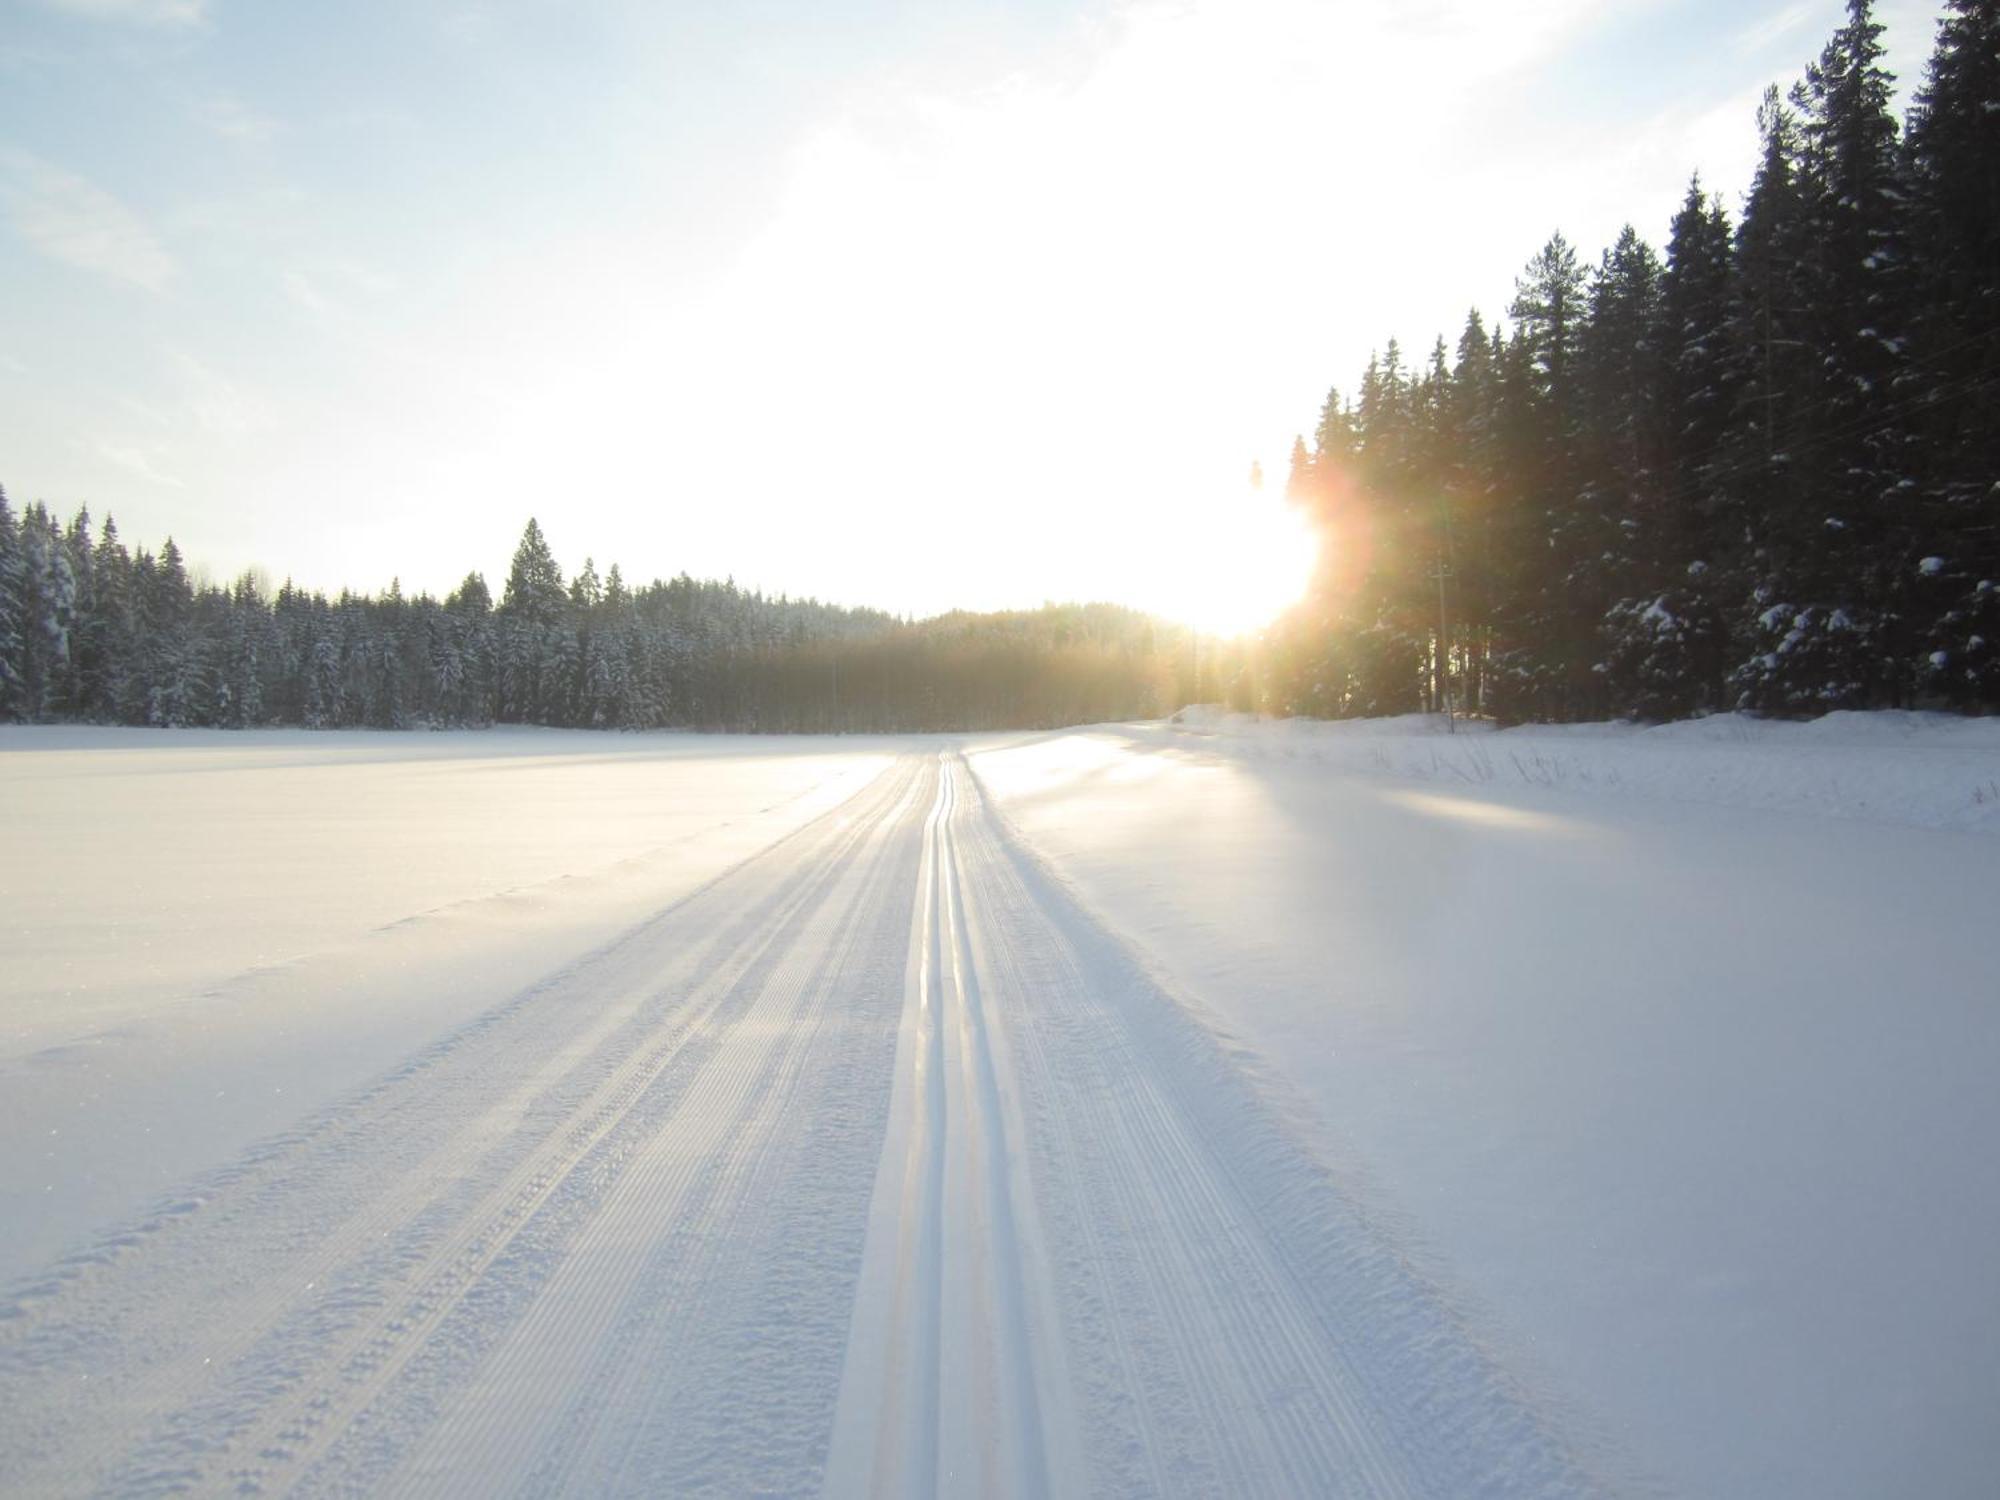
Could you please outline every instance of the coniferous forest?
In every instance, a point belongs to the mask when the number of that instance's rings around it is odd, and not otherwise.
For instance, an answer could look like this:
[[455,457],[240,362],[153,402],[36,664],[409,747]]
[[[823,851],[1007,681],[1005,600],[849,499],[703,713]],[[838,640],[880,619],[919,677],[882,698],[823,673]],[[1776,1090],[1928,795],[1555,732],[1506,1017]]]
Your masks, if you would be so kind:
[[1629,227],[1591,264],[1558,233],[1526,263],[1502,323],[1471,313],[1457,338],[1414,362],[1391,340],[1349,395],[1329,393],[1310,443],[1295,443],[1287,491],[1322,536],[1321,565],[1306,597],[1258,639],[1217,648],[1135,612],[1101,604],[913,622],[681,577],[635,587],[589,563],[567,581],[537,523],[529,522],[498,601],[476,572],[445,598],[268,591],[254,578],[197,587],[176,545],[129,551],[114,526],[0,499],[0,718],[172,725],[380,726],[504,723],[793,731],[1029,727],[1153,715],[1192,699],[1330,718],[1456,707],[1506,721],[1676,717],[1728,708],[1789,715],[1862,707],[2000,708],[2000,0],[1947,0],[1927,71],[1899,122],[1869,0],[1850,0],[1847,19],[1791,90],[1770,89],[1756,118],[1760,164],[1738,212],[1693,180],[1660,252]]
[[503,723],[642,729],[672,726],[786,732],[1040,726],[1149,715],[1163,696],[1152,676],[1155,626],[1142,615],[1106,606],[1051,606],[1030,614],[950,615],[912,625],[880,613],[762,595],[684,576],[631,589],[615,565],[601,578],[591,561],[566,581],[536,521],[529,521],[497,603],[477,572],[446,597],[309,593],[286,585],[267,596],[252,576],[226,587],[194,585],[176,545],[128,553],[111,522],[93,539],[87,514],[62,528],[42,505],[30,505],[18,524],[0,499],[0,694],[11,717],[169,726],[411,727]]
[[2000,4],[1950,0],[1905,120],[1894,118],[1879,26],[1867,0],[1850,0],[1847,20],[1789,94],[1770,89],[1757,116],[1760,162],[1739,215],[1692,182],[1661,254],[1629,227],[1590,265],[1558,234],[1521,271],[1504,330],[1472,313],[1458,336],[1413,364],[1393,341],[1367,368],[1354,395],[1329,394],[1311,444],[1295,444],[1289,483],[1328,541],[1311,599],[1273,632],[1268,699],[1293,711],[1329,715],[1396,713],[1452,701],[1503,720],[1666,718],[1728,708],[1787,714],[1883,706],[2000,707]]

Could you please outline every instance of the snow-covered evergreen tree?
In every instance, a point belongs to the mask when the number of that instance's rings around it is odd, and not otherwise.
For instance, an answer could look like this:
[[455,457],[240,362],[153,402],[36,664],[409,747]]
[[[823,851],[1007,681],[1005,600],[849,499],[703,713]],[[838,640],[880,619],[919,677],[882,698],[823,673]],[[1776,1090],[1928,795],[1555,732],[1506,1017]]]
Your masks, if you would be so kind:
[[0,721],[29,717],[27,678],[27,601],[25,595],[25,566],[18,523],[4,489],[0,486]]
[[2000,395],[2000,0],[1947,0],[1924,81],[1913,100],[1906,140],[1913,205],[1911,231],[1918,283],[1917,352],[1923,399],[1912,416],[1920,455],[1925,538],[1909,574],[1911,634],[1923,687],[1960,706],[2000,703],[2000,425],[1991,416]]

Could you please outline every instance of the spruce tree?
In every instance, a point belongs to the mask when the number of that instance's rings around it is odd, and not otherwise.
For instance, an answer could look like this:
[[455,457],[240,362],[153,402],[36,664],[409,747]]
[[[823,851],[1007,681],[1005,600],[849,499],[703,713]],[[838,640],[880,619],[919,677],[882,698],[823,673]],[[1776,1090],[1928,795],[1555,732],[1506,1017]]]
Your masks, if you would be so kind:
[[142,654],[145,702],[145,722],[158,727],[185,727],[199,722],[208,698],[204,681],[206,664],[201,642],[193,629],[194,595],[179,548],[170,536],[156,559],[141,556],[138,570],[140,576],[139,625],[145,648]]
[[1667,717],[1720,705],[1727,667],[1725,601],[1742,594],[1740,556],[1741,517],[1732,512],[1723,467],[1742,363],[1731,334],[1731,231],[1723,207],[1707,197],[1696,178],[1674,220],[1661,282],[1663,513],[1669,544],[1657,599],[1664,617],[1635,643],[1640,651],[1630,670],[1638,691],[1620,708],[1647,717]]
[[1812,233],[1805,267],[1822,379],[1815,445],[1805,460],[1821,521],[1807,574],[1823,643],[1811,671],[1798,674],[1792,686],[1825,707],[1904,699],[1913,662],[1906,623],[1908,582],[1927,548],[1911,454],[1913,269],[1908,244],[1908,190],[1891,101],[1894,80],[1883,65],[1882,29],[1868,0],[1849,0],[1848,17],[1793,94],[1800,111]]
[[92,716],[110,722],[130,724],[144,722],[144,692],[140,685],[140,642],[133,559],[120,539],[114,518],[107,516],[93,554],[94,589],[91,611],[83,626],[91,677],[85,686]]
[[0,719],[15,720],[28,717],[25,570],[19,527],[4,489],[0,486]]
[[1923,452],[1921,501],[1930,519],[1930,543],[1918,560],[1912,581],[1912,633],[1925,689],[1955,706],[2000,702],[2000,425],[1991,416],[2000,399],[2000,0],[1947,0],[1924,81],[1911,106],[1906,142],[1913,205],[1911,231],[1921,295],[1917,327],[1924,400],[1915,419]]
[[26,718],[44,719],[58,710],[70,669],[70,644],[74,618],[76,586],[62,532],[44,503],[30,504],[19,525],[23,700]]
[[1728,543],[1740,560],[1737,601],[1731,610],[1735,660],[1729,674],[1729,692],[1740,707],[1785,709],[1800,706],[1798,676],[1787,656],[1806,638],[1793,629],[1810,596],[1808,558],[1817,544],[1806,461],[1815,440],[1821,378],[1804,270],[1813,230],[1801,181],[1798,121],[1774,84],[1766,93],[1757,120],[1762,150],[1735,243],[1736,271],[1730,342],[1741,361],[1728,462],[1730,494],[1719,509],[1743,527]]
[[508,722],[557,722],[566,693],[561,664],[555,662],[556,637],[569,600],[560,571],[536,520],[531,517],[517,546],[501,601],[498,646],[499,717]]
[[568,601],[561,572],[536,520],[530,517],[512,560],[500,607],[507,614],[524,617],[538,624],[550,624],[560,618]]
[[1518,487],[1501,530],[1509,580],[1500,624],[1507,644],[1495,672],[1496,709],[1505,718],[1570,718],[1585,712],[1595,697],[1589,668],[1594,664],[1598,612],[1574,610],[1567,591],[1589,540],[1572,522],[1580,478],[1579,448],[1582,423],[1580,352],[1586,305],[1586,278],[1572,247],[1557,233],[1518,277],[1510,314],[1516,325],[1502,379],[1510,442],[1506,460],[1514,466]]
[[1480,313],[1470,311],[1455,348],[1444,417],[1441,492],[1444,498],[1444,557],[1449,570],[1449,602],[1459,664],[1459,707],[1474,713],[1483,709],[1486,660],[1491,634],[1496,586],[1494,508],[1495,493],[1495,373],[1492,347]]

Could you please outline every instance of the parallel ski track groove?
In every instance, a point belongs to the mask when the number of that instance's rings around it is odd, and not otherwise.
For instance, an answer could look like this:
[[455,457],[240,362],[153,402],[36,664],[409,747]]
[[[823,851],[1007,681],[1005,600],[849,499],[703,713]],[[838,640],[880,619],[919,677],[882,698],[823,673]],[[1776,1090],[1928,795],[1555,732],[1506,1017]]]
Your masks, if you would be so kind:
[[1039,1391],[1027,1321],[1023,1260],[1026,1252],[1016,1226],[1012,1197],[1012,1173],[996,1065],[971,948],[954,823],[961,819],[963,764],[955,755],[943,765],[949,800],[940,827],[940,886],[938,894],[949,957],[948,970],[962,1065],[961,1094],[973,1161],[970,1175],[985,1203],[984,1234],[975,1240],[992,1324],[995,1389],[992,1405],[1019,1429],[1002,1435],[1019,1472],[990,1471],[985,1475],[989,1492],[1044,1494],[1050,1486]]
[[947,1110],[943,1028],[936,982],[942,941],[937,898],[942,824],[948,805],[948,786],[940,773],[925,828],[915,940],[919,946],[916,1035],[913,1053],[918,1103],[904,1161],[896,1168],[902,1172],[901,1214],[895,1251],[898,1265],[886,1391],[878,1393],[881,1404],[875,1427],[873,1470],[879,1494],[929,1495],[938,1473],[938,1404],[941,1379],[942,1231]]
[[[1138,1067],[1109,1074],[1107,1059],[1133,1056],[1061,935],[1046,924],[1014,868],[991,856],[977,866],[986,909],[1027,918],[1054,973],[1033,991],[1026,989],[1016,932],[1004,920],[981,927],[986,955],[1010,991],[1062,1006],[1065,1023],[1085,1033],[1066,1037],[1060,1066],[1072,1076],[1068,1085],[1043,1093],[1057,1118],[1074,1112],[1086,1128],[1060,1130],[1071,1151],[1078,1137],[1098,1144],[1086,1202],[1113,1205],[1143,1280],[1137,1291],[1167,1324],[1174,1375],[1191,1397],[1180,1419],[1215,1414],[1204,1426],[1217,1461],[1214,1479],[1237,1493],[1358,1493],[1394,1497],[1413,1493],[1406,1463],[1357,1394],[1354,1376],[1260,1232],[1253,1211],[1233,1192],[1228,1171],[1198,1143],[1180,1109],[1168,1105],[1161,1079]],[[997,841],[982,803],[968,821],[990,852]],[[1051,1054],[1032,1041],[1034,1065],[1050,1067]],[[1026,1016],[1011,1034],[1034,1036],[1036,1021]],[[1258,1392],[1295,1392],[1284,1401],[1257,1400]],[[1146,1371],[1129,1371],[1126,1379],[1147,1384]],[[1218,1293],[1239,1315],[1222,1315]]]

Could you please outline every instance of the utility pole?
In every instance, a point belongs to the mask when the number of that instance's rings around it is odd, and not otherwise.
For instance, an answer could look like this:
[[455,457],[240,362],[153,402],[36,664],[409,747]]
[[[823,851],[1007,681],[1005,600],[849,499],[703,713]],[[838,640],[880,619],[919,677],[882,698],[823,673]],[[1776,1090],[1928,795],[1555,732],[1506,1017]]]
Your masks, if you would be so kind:
[[1431,571],[1438,585],[1439,617],[1438,642],[1438,680],[1439,694],[1447,724],[1448,733],[1456,734],[1450,686],[1449,642],[1446,583],[1453,570],[1441,555]]
[[1446,719],[1448,733],[1456,734],[1450,683],[1450,641],[1447,606],[1446,582],[1453,572],[1451,561],[1454,551],[1449,491],[1440,489],[1439,510],[1441,525],[1441,545],[1433,571],[1438,587],[1439,615],[1438,640],[1438,678],[1439,694]]

